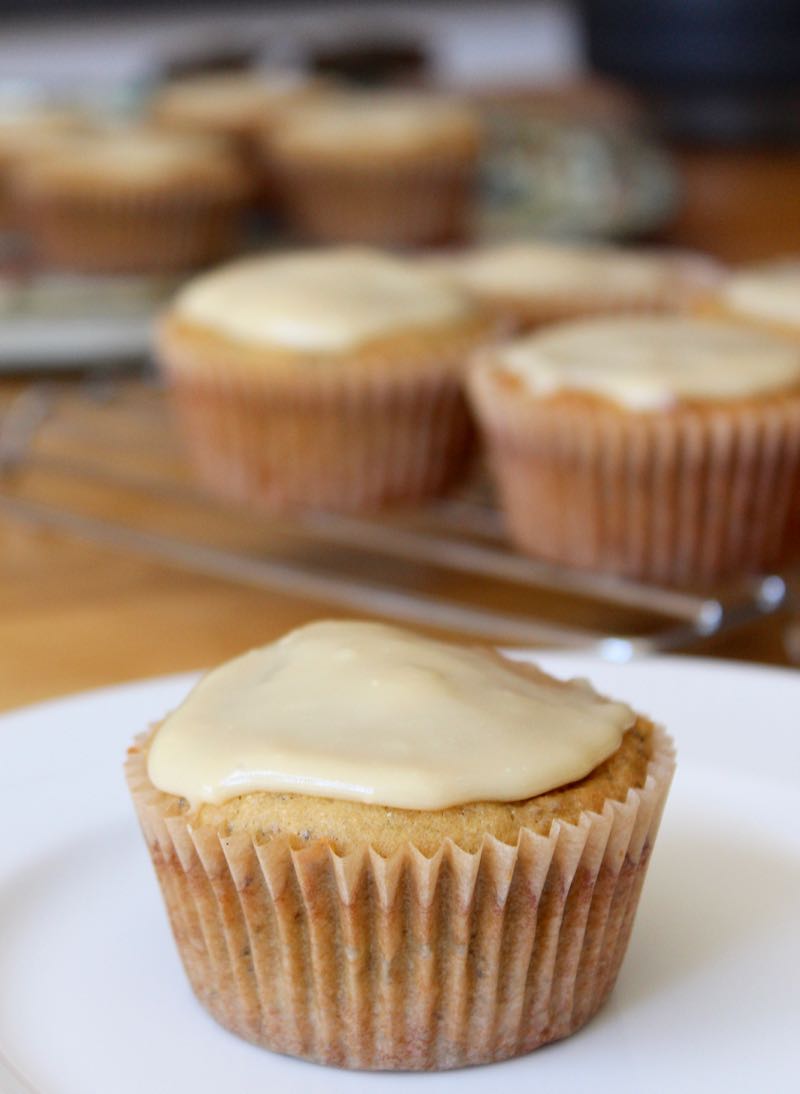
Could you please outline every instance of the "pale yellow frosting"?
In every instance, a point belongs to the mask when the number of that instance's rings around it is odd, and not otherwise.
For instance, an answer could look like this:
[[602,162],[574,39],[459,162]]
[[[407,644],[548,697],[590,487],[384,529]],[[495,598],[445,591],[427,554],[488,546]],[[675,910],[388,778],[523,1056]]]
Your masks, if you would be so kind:
[[745,316],[789,325],[800,329],[800,260],[777,262],[743,270],[731,276],[721,290],[723,299],[729,308]]
[[300,628],[279,641],[236,658],[205,676],[182,704],[157,729],[149,751],[148,775],[157,788],[197,803],[215,803],[252,791],[290,792],[401,808],[434,810],[474,801],[512,801],[525,799],[582,778],[615,751],[636,717],[628,706],[601,698],[584,683],[559,688],[547,678],[527,674],[487,651],[431,640],[393,626],[356,622],[319,622]]
[[246,121],[256,117],[259,113],[289,100],[310,86],[310,81],[300,71],[288,69],[274,69],[261,74],[247,74],[225,73],[185,78],[169,84],[160,94],[157,101],[157,109],[162,109],[176,118],[222,124],[232,121]]
[[359,248],[338,248],[245,259],[194,280],[179,294],[174,307],[178,316],[250,345],[278,346],[304,352],[337,353],[399,330],[435,326],[453,321],[469,313],[470,305],[465,294],[442,277],[411,261]]
[[561,325],[513,342],[493,353],[493,359],[504,369],[518,376],[533,394],[546,396],[563,390],[594,394],[635,410],[658,410],[684,400],[730,400],[777,391],[800,383],[800,349],[785,339],[731,324],[680,318],[641,318],[630,317],[586,320]]
[[309,105],[303,105],[288,113],[274,139],[280,146],[289,149],[307,149],[312,152],[345,152],[355,149],[367,149],[374,153],[390,153],[395,149],[422,144],[429,145],[455,138],[477,141],[478,123],[472,111],[460,102],[436,96],[397,92],[329,96]]
[[517,297],[522,299],[574,293],[635,296],[650,295],[667,288],[675,281],[677,272],[675,260],[658,255],[629,252],[612,248],[519,242],[482,249],[448,261],[448,267],[454,277],[474,292]]
[[114,182],[149,183],[202,167],[209,163],[225,162],[222,152],[222,146],[210,138],[194,137],[134,129],[128,130],[123,129],[77,136],[53,146],[51,155],[47,149],[41,160],[32,165],[32,175],[35,182],[36,173],[45,174],[49,172],[76,174]]

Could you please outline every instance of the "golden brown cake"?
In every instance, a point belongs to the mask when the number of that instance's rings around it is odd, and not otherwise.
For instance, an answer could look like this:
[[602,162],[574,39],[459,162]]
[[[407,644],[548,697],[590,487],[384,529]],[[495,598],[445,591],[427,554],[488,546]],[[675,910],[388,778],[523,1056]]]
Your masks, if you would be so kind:
[[624,313],[653,313],[686,311],[719,275],[714,263],[698,256],[634,249],[528,241],[520,241],[458,253],[435,261],[511,330],[528,332],[550,323],[589,316]]
[[449,645],[379,624],[320,622],[230,662],[206,676],[179,709],[132,747],[125,769],[188,978],[200,1002],[228,1029],[266,1048],[337,1066],[367,1069],[443,1069],[506,1059],[572,1033],[597,1011],[613,987],[624,953],[675,761],[666,733],[624,705],[598,696],[584,681],[564,683],[486,650]]
[[470,351],[490,337],[491,324],[462,292],[412,261],[357,248],[276,254],[243,260],[191,282],[179,295],[160,327],[158,353],[173,395],[190,456],[202,480],[223,497],[275,509],[312,507],[362,512],[393,504],[410,504],[444,492],[464,473],[471,450],[472,429],[460,383]]
[[629,317],[578,321],[546,329],[484,354],[469,378],[472,401],[484,435],[511,538],[519,549],[549,561],[663,583],[707,585],[725,577],[782,566],[800,554],[800,349],[787,340],[736,325],[694,319]]
[[429,95],[398,92],[333,95],[286,112],[279,125],[265,135],[264,150],[282,186],[286,213],[298,235],[325,242],[361,242],[388,245],[433,244],[463,239],[469,232],[481,139],[479,121],[470,108],[460,102]]
[[32,241],[43,262],[71,269],[102,272],[154,273],[192,269],[228,255],[237,245],[249,187],[245,175],[223,146],[208,139],[136,129],[120,129],[77,135],[30,159],[16,177],[16,194]]

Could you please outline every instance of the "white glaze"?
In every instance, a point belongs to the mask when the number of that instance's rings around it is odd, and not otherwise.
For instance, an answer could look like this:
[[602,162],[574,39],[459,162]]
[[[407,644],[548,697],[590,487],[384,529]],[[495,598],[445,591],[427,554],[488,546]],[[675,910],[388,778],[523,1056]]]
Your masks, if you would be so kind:
[[456,320],[468,313],[470,306],[464,294],[445,279],[410,261],[359,248],[344,248],[292,253],[242,260],[192,281],[178,296],[174,310],[180,317],[250,345],[277,346],[303,352],[337,353],[401,329],[424,328]]
[[800,329],[800,260],[777,262],[747,269],[732,275],[722,288],[722,298],[730,309],[744,316],[776,322]]
[[630,409],[645,411],[663,409],[683,400],[730,400],[772,392],[800,383],[800,350],[789,341],[736,325],[681,318],[625,318],[590,319],[561,325],[518,340],[494,352],[492,358],[502,368],[518,376],[532,393],[543,397],[563,390],[599,395]]
[[636,717],[627,705],[605,701],[583,683],[562,688],[527,673],[487,651],[437,642],[388,625],[353,622],[320,622],[298,629],[277,642],[234,659],[205,676],[182,705],[161,724],[151,744],[148,761],[149,778],[160,790],[198,802],[217,802],[255,790],[290,792],[415,809],[437,809],[472,801],[517,801],[580,779],[614,752]]

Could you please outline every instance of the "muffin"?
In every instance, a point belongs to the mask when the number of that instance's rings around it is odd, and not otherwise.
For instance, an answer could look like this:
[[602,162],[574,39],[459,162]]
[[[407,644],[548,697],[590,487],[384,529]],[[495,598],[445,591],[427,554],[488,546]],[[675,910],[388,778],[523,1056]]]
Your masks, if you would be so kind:
[[188,978],[198,999],[223,1027],[269,1049],[326,1064],[359,1069],[443,1069],[507,1059],[571,1034],[591,1018],[611,992],[622,960],[675,762],[664,731],[626,706],[598,696],[585,681],[564,683],[491,652],[438,642],[380,624],[320,621],[230,662],[207,675],[179,708],[129,750],[126,775]]
[[150,114],[155,121],[168,127],[197,134],[232,139],[247,153],[254,151],[260,134],[276,120],[283,109],[316,94],[322,84],[295,70],[273,70],[260,73],[221,73],[197,75],[171,81],[155,94],[150,104]]
[[43,263],[85,272],[154,273],[188,270],[224,258],[238,246],[243,211],[247,201],[248,183],[240,168],[222,146],[211,140],[139,129],[123,129],[77,135],[30,159],[16,177],[16,195],[32,242]]
[[700,303],[698,310],[703,315],[729,320],[798,339],[800,335],[800,259],[784,259],[736,270],[724,279],[714,292],[707,295]]
[[714,277],[715,269],[710,260],[683,254],[585,245],[581,246],[540,242],[517,242],[478,249],[436,261],[439,265],[513,331],[526,332],[548,323],[589,316],[620,313],[655,313],[685,310]]
[[485,437],[510,536],[520,550],[557,563],[669,584],[707,584],[725,577],[779,566],[797,557],[800,546],[800,347],[783,338],[729,324],[679,317],[588,319],[546,329],[482,354],[469,380],[472,402]]
[[308,506],[363,512],[391,504],[413,503],[444,492],[464,473],[471,450],[472,429],[462,389],[462,376],[469,353],[491,333],[491,324],[459,289],[411,261],[367,250],[345,249],[265,255],[243,260],[188,283],[161,324],[157,347],[174,399],[190,457],[203,482],[226,498],[278,510]]
[[150,106],[150,113],[154,122],[169,129],[226,139],[231,144],[251,176],[255,190],[265,201],[274,196],[271,176],[260,150],[264,136],[272,131],[286,108],[314,98],[324,92],[325,84],[298,71],[275,69],[257,73],[220,73],[192,76],[170,82],[154,96]]
[[20,165],[30,156],[57,145],[62,138],[87,129],[87,120],[77,111],[64,108],[33,106],[23,109],[0,111],[0,230],[11,230],[19,227],[14,196],[13,178]]
[[287,217],[298,235],[322,242],[360,242],[387,245],[412,245],[442,243],[462,239],[469,233],[480,144],[480,129],[477,117],[469,107],[459,101],[418,93],[387,91],[333,95],[286,112],[280,126],[267,133],[263,147],[281,185]]

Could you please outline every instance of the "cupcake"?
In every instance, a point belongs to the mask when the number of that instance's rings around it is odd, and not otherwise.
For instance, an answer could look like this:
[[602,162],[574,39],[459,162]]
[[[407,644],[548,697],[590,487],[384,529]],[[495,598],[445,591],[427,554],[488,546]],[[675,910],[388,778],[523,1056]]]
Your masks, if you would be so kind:
[[412,503],[440,494],[463,474],[471,451],[472,429],[460,381],[469,352],[488,337],[492,326],[466,295],[445,280],[409,260],[360,249],[334,249],[326,251],[283,253],[243,260],[188,283],[159,328],[158,353],[172,391],[190,456],[203,482],[224,497],[276,510],[309,506],[349,511],[373,510],[387,504]]
[[512,330],[528,331],[553,321],[623,312],[656,313],[684,310],[715,275],[712,261],[684,254],[594,246],[563,245],[543,242],[518,242],[484,248],[440,260],[436,262]]
[[522,551],[557,563],[669,584],[707,584],[724,577],[781,566],[800,552],[800,347],[785,339],[730,324],[679,317],[585,319],[547,329],[483,353],[470,378],[471,401],[482,426],[511,539]]
[[43,263],[85,272],[156,273],[186,270],[207,264],[230,254],[238,244],[248,185],[240,168],[219,144],[206,139],[134,129],[81,134],[29,160],[16,177],[16,195],[36,251]]
[[700,314],[729,320],[798,339],[800,335],[800,259],[784,259],[736,270],[722,281],[715,292],[709,294],[699,305]]
[[71,136],[86,129],[88,123],[79,112],[63,108],[39,106],[24,109],[0,111],[0,230],[16,229],[18,225],[13,180],[18,167],[31,156],[58,145],[62,138]]
[[258,73],[221,73],[192,76],[170,82],[154,96],[149,110],[154,123],[169,129],[226,139],[235,150],[250,175],[256,191],[266,200],[274,196],[271,176],[260,150],[265,134],[272,132],[286,108],[312,99],[324,92],[325,85],[320,80],[311,78],[298,71],[276,69]]
[[150,101],[150,114],[154,121],[172,129],[233,140],[247,154],[254,152],[263,130],[274,124],[283,109],[318,94],[321,84],[299,72],[290,70],[274,70],[261,73],[222,73],[198,75],[175,80],[164,86]]
[[507,1059],[569,1035],[591,1018],[611,992],[623,957],[675,761],[665,732],[624,705],[598,696],[585,681],[564,683],[487,650],[455,646],[380,624],[320,621],[208,673],[182,705],[129,750],[126,775],[188,979],[199,1001],[223,1027],[268,1049],[326,1064],[358,1069],[443,1069]]
[[286,112],[279,126],[267,133],[263,147],[281,184],[287,216],[298,235],[325,242],[361,242],[388,245],[435,244],[461,239],[469,232],[480,143],[479,122],[471,109],[461,102],[423,94],[387,91],[333,95]]

